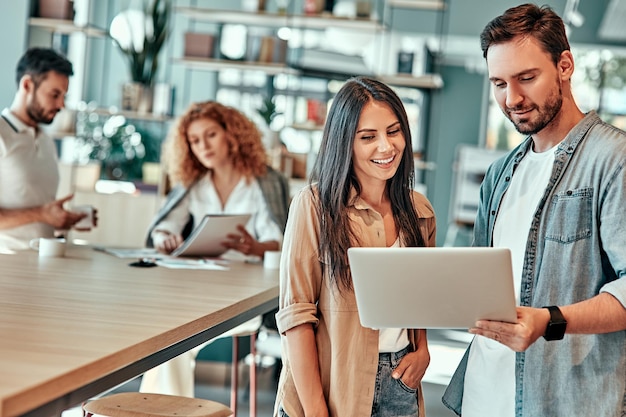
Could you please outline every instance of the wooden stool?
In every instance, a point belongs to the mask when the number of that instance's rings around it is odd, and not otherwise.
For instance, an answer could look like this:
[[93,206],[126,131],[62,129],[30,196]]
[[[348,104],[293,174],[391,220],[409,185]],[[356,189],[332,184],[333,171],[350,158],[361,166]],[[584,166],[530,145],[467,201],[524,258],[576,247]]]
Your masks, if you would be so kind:
[[178,396],[132,392],[126,392],[103,397],[87,402],[82,406],[86,417],[97,415],[112,417],[227,417],[233,414],[232,410],[220,403],[208,400]]

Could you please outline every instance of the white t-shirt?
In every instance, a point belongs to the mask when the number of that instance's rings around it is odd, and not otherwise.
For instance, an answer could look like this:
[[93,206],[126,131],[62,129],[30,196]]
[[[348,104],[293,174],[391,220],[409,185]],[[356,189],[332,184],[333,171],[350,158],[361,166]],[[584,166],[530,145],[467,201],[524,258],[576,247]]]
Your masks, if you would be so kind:
[[[272,220],[270,212],[257,181],[247,182],[245,178],[241,179],[231,193],[223,207],[209,174],[199,180],[189,191],[183,200],[156,226],[155,230],[164,230],[174,234],[180,233],[188,220],[188,214],[191,213],[196,223],[207,214],[251,214],[251,218],[245,226],[247,231],[257,240],[261,242],[268,241],[278,241],[281,245],[283,237],[280,227]],[[239,252],[231,250],[222,256],[230,258],[240,258]]]
[[[59,181],[59,174],[56,148],[53,139],[23,123],[11,113],[9,109],[4,109],[0,118],[0,207],[4,209],[12,209],[39,206],[55,200]],[[9,229],[0,230],[0,251],[27,249],[29,240],[39,237],[52,237],[54,233],[54,227],[43,223],[32,223]]]
[[[407,329],[391,328],[384,328],[379,330],[379,352],[397,352],[405,348],[409,343]],[[391,247],[399,247],[400,245],[399,237]]]
[[[518,306],[522,272],[528,236],[533,216],[550,178],[555,158],[555,147],[542,153],[529,152],[520,163],[513,176],[509,187],[504,197],[495,222],[493,241],[493,247],[506,247],[511,250],[515,289]],[[461,413],[463,417],[483,417],[488,416],[513,417],[515,412],[515,351],[487,337],[476,336],[471,344],[465,378]]]

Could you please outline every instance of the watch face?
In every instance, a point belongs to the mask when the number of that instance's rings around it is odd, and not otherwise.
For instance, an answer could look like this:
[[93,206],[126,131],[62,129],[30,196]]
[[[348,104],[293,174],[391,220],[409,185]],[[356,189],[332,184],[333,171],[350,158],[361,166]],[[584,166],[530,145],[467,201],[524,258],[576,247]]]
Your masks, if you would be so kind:
[[552,322],[548,324],[544,338],[547,340],[559,340],[563,339],[565,332],[567,323],[563,321],[564,322]]

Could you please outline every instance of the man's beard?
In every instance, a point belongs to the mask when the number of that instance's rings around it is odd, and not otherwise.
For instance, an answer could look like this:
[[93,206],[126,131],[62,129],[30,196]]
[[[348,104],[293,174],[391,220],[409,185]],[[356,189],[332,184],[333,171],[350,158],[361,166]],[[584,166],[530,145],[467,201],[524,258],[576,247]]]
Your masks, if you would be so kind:
[[47,112],[39,103],[37,99],[37,90],[35,90],[32,99],[28,104],[26,110],[28,115],[35,123],[40,124],[50,124],[54,119],[56,115],[57,111],[51,112]]
[[561,87],[558,83],[558,89],[551,94],[543,107],[535,107],[539,113],[536,119],[526,119],[522,121],[515,122],[510,114],[511,111],[519,110],[523,108],[508,108],[505,110],[505,114],[511,121],[518,132],[525,135],[533,135],[539,132],[547,126],[555,117],[561,109],[563,100]]

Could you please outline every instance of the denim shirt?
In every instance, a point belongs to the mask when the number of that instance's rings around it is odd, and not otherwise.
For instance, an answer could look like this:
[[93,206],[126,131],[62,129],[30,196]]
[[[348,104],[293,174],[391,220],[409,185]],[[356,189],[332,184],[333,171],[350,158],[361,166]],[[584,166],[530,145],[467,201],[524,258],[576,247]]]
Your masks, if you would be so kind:
[[[626,306],[626,280],[622,279],[626,273],[626,158],[626,133],[601,121],[596,112],[589,112],[569,133],[557,147],[552,175],[532,220],[525,253],[520,293],[520,305],[538,307],[553,305],[568,305],[591,298],[602,292],[608,292]],[[621,416],[626,414],[626,330],[612,333],[584,335],[566,334],[564,340],[548,342],[540,338],[524,352],[516,353],[516,379],[515,416]],[[481,186],[480,203],[474,229],[474,246],[491,246],[495,221],[501,202],[516,168],[531,146],[533,140],[529,138],[490,167]],[[468,357],[468,348],[442,399],[445,405],[460,415],[464,378]]]

